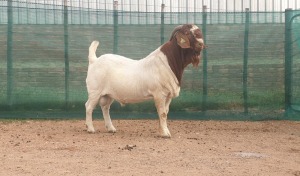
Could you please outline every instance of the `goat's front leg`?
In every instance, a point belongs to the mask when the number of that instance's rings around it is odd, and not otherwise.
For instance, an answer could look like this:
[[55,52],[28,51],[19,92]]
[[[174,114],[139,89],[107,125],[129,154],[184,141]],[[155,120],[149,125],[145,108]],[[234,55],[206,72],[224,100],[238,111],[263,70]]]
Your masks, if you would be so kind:
[[172,99],[170,98],[166,98],[165,104],[166,110],[167,115],[169,111],[169,107]]
[[158,97],[160,98],[155,98],[155,105],[158,113],[159,119],[159,128],[161,137],[167,137],[167,138],[171,137],[171,135],[169,130],[167,126],[167,119],[168,107],[165,106],[171,102],[169,101],[165,101],[168,99],[165,97]]

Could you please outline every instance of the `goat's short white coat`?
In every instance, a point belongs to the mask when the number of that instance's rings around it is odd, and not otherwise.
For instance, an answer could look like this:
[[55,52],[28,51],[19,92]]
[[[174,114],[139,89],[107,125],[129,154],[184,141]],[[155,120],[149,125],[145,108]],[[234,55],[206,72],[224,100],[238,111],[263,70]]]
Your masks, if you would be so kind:
[[166,118],[168,112],[171,99],[178,96],[180,91],[180,87],[177,78],[169,66],[167,58],[159,48],[154,51],[146,57],[140,60],[133,60],[122,56],[111,54],[106,54],[97,58],[95,52],[99,43],[96,41],[93,41],[89,49],[89,63],[86,81],[87,88],[89,96],[86,105],[86,123],[89,132],[95,132],[92,122],[92,111],[97,104],[100,104],[102,109],[106,127],[111,132],[115,132],[116,130],[112,124],[109,114],[109,108],[114,99],[122,104],[136,103],[151,99],[154,99],[155,103],[160,119],[160,126],[161,136],[170,137],[170,133],[167,127]]
[[[96,59],[93,63],[89,65],[87,78],[86,80],[88,92],[97,97],[107,95],[114,99],[122,104],[132,103],[136,103],[151,99],[157,94],[162,94],[167,97],[171,98],[176,97],[179,95],[180,88],[177,80],[168,63],[166,56],[158,49],[157,49],[145,58],[141,60],[133,60],[122,56],[110,54],[106,54]],[[95,91],[95,95],[91,93]]]

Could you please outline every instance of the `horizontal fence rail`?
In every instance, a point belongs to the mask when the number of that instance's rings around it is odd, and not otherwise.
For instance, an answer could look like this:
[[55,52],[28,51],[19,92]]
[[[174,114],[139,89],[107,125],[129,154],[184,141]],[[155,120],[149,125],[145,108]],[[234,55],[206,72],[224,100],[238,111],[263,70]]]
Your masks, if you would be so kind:
[[[118,2],[119,6],[119,10],[125,11],[140,12],[160,12],[160,8],[161,4],[165,4],[166,7],[165,12],[203,12],[202,6],[207,6],[207,12],[240,12],[245,11],[246,8],[253,12],[284,12],[285,9],[289,8],[296,9],[300,9],[300,4],[298,0],[231,0],[114,0],[68,0],[67,3],[71,8],[79,10],[84,9],[99,9],[107,11],[114,10],[114,2]],[[56,11],[64,5],[64,0],[12,0],[13,6],[30,8],[35,9],[52,9],[54,6]],[[7,0],[1,0],[0,5],[5,6],[7,5]]]
[[[208,24],[228,23],[243,23],[239,13],[244,12],[245,8],[249,8],[250,12],[255,12],[256,16],[250,19],[250,23],[284,23],[284,9],[289,8],[295,9],[300,8],[299,2],[291,0],[286,2],[281,0],[263,1],[248,0],[248,2],[228,0],[224,1],[211,0],[209,1],[196,1],[192,0],[188,1],[160,1],[155,0],[143,2],[143,3],[137,0],[128,1],[123,0],[119,1],[116,1],[119,18],[119,24],[159,24],[161,16],[160,17],[162,3],[164,6],[165,20],[165,24],[177,24],[185,22],[194,23],[201,23],[201,13],[203,13],[203,6],[206,6],[207,12],[217,16],[207,21]],[[85,1],[81,0],[73,1],[66,1],[66,5],[62,0],[21,0],[12,2],[14,17],[13,24],[63,24],[64,6],[68,6],[68,12],[69,24],[113,24],[113,14],[114,6],[113,1],[99,0],[89,0]],[[0,1],[0,24],[7,24],[8,17],[6,12],[8,1]]]

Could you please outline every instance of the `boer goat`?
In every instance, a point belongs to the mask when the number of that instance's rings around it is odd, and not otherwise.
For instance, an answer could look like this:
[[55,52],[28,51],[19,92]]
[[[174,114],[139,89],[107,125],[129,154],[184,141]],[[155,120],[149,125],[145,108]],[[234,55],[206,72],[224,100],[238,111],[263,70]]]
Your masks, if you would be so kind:
[[167,116],[171,99],[179,95],[182,76],[185,67],[191,63],[195,66],[198,66],[200,59],[200,52],[205,48],[201,30],[195,25],[186,24],[176,27],[172,33],[170,40],[151,53],[146,57],[140,60],[133,60],[119,55],[109,54],[105,54],[97,58],[95,52],[100,42],[94,40],[89,47],[89,63],[86,81],[88,95],[88,99],[85,105],[86,109],[86,123],[88,132],[95,132],[92,120],[92,112],[96,105],[100,104],[105,122],[105,126],[109,132],[117,132],[112,123],[109,112],[110,106],[115,99],[122,105],[129,103],[135,103],[142,102],[147,100],[154,99],[159,118],[159,123],[160,135],[163,137],[171,137],[167,124]]

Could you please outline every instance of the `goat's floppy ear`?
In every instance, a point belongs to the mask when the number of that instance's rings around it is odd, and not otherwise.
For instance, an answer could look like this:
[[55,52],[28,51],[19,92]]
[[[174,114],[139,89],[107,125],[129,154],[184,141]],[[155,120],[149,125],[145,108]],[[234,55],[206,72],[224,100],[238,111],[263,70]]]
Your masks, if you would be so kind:
[[177,44],[182,48],[190,48],[190,43],[188,37],[180,32],[177,32],[176,36]]

